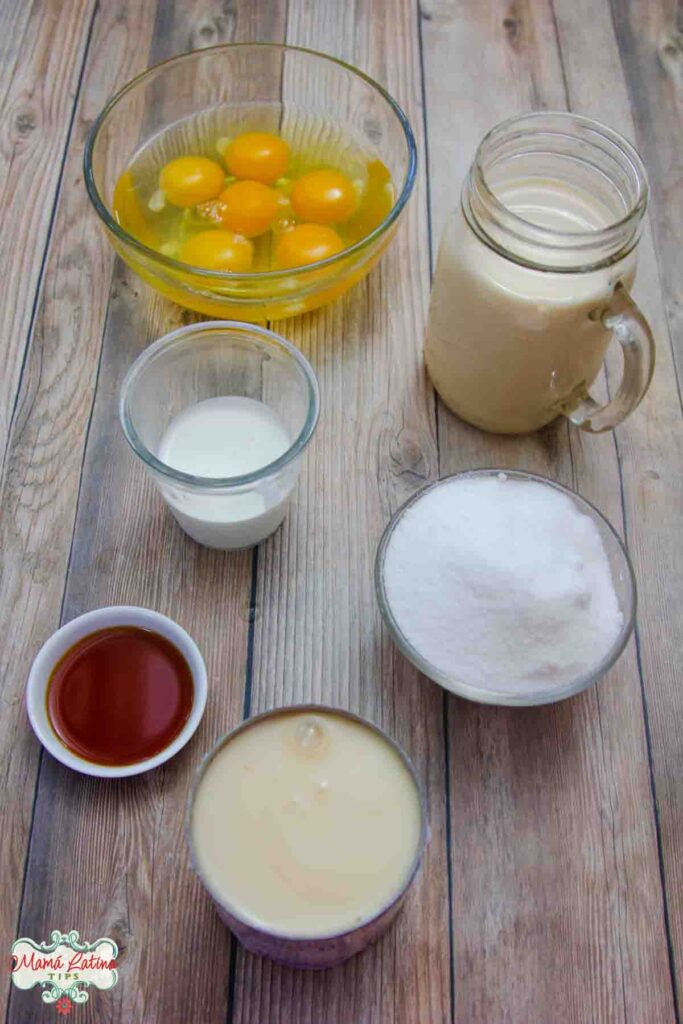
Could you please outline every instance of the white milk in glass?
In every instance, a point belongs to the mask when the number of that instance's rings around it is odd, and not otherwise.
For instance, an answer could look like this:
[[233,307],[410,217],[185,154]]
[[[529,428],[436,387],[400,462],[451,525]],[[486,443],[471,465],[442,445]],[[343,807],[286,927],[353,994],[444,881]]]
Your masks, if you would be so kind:
[[[176,470],[209,480],[240,476],[257,471],[271,464],[289,449],[291,442],[289,434],[274,412],[265,403],[243,396],[220,396],[201,401],[185,409],[171,421],[161,441],[158,456],[161,461]],[[258,543],[278,527],[286,512],[289,494],[252,487],[227,493],[213,492],[207,488],[200,492],[163,485],[164,494],[175,517],[186,532],[201,544],[221,548],[242,548]]]

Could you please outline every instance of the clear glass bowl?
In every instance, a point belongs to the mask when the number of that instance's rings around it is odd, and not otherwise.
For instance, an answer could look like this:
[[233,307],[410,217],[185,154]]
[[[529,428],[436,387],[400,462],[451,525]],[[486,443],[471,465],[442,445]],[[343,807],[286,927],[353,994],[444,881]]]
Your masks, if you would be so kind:
[[[230,44],[184,54],[152,67],[129,83],[110,101],[92,126],[85,148],[84,171],[87,191],[115,250],[151,286],[183,306],[214,317],[254,321],[288,317],[333,301],[365,276],[382,255],[393,235],[416,178],[416,146],[406,115],[386,91],[364,73],[332,57],[305,49],[274,44]],[[385,219],[364,238],[337,255],[302,268],[245,273],[215,272],[191,266],[158,252],[122,228],[111,210],[116,182],[142,148],[171,128],[177,152],[169,141],[169,157],[191,152],[198,134],[221,137],[220,126],[228,121],[245,124],[245,130],[282,130],[287,136],[303,129],[323,135],[332,122],[343,126],[344,136],[378,156],[390,172],[395,189],[395,203]]]
[[[620,538],[608,520],[588,501],[573,491],[550,479],[522,471],[495,468],[491,469],[476,469],[449,476],[426,487],[412,497],[396,512],[385,530],[378,547],[375,564],[375,583],[377,599],[383,619],[393,639],[405,657],[421,672],[435,682],[459,696],[481,703],[511,706],[527,706],[553,703],[574,695],[592,686],[604,675],[620,656],[633,630],[636,611],[636,584],[631,562]],[[453,480],[482,476],[497,476],[501,473],[511,479],[536,482],[560,491],[571,499],[580,511],[591,519],[599,533],[609,562],[614,587],[623,619],[622,627],[612,646],[601,661],[584,674],[576,677],[569,682],[546,688],[535,687],[523,692],[512,692],[490,688],[485,689],[443,672],[430,663],[408,640],[397,624],[387,597],[384,581],[384,567],[387,548],[393,533],[406,511],[421,500],[428,492]]]

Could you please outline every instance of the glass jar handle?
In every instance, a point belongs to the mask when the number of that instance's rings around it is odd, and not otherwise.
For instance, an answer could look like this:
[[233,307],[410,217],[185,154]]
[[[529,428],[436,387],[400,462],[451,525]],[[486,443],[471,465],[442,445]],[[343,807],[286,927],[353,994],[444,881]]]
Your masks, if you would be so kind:
[[651,330],[646,320],[624,286],[620,281],[616,286],[610,306],[602,313],[601,322],[611,331],[623,350],[623,377],[619,388],[614,398],[602,407],[586,393],[578,405],[565,413],[572,423],[589,432],[597,433],[612,429],[627,417],[637,406],[645,394],[652,378],[655,362],[655,344]]

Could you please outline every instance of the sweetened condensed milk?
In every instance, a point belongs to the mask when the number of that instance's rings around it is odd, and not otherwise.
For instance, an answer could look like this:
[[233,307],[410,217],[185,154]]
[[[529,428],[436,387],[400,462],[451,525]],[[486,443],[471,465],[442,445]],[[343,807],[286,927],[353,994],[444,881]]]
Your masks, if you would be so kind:
[[346,932],[375,917],[400,895],[412,875],[423,839],[423,821],[420,794],[411,771],[398,750],[382,734],[360,721],[329,710],[290,710],[259,718],[227,739],[211,757],[196,787],[190,815],[190,837],[197,868],[213,897],[239,919],[272,933],[294,937],[324,937]]

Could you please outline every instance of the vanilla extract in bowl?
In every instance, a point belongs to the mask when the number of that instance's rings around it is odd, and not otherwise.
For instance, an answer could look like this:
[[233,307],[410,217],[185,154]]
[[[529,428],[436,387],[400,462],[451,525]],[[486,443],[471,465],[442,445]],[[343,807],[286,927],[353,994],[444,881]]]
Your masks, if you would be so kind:
[[99,765],[124,766],[144,761],[160,753],[180,734],[190,715],[194,698],[194,686],[190,667],[181,652],[166,638],[152,631],[134,626],[117,626],[99,630],[81,638],[63,656],[51,672],[46,693],[47,714],[55,734],[68,750],[79,757]]

